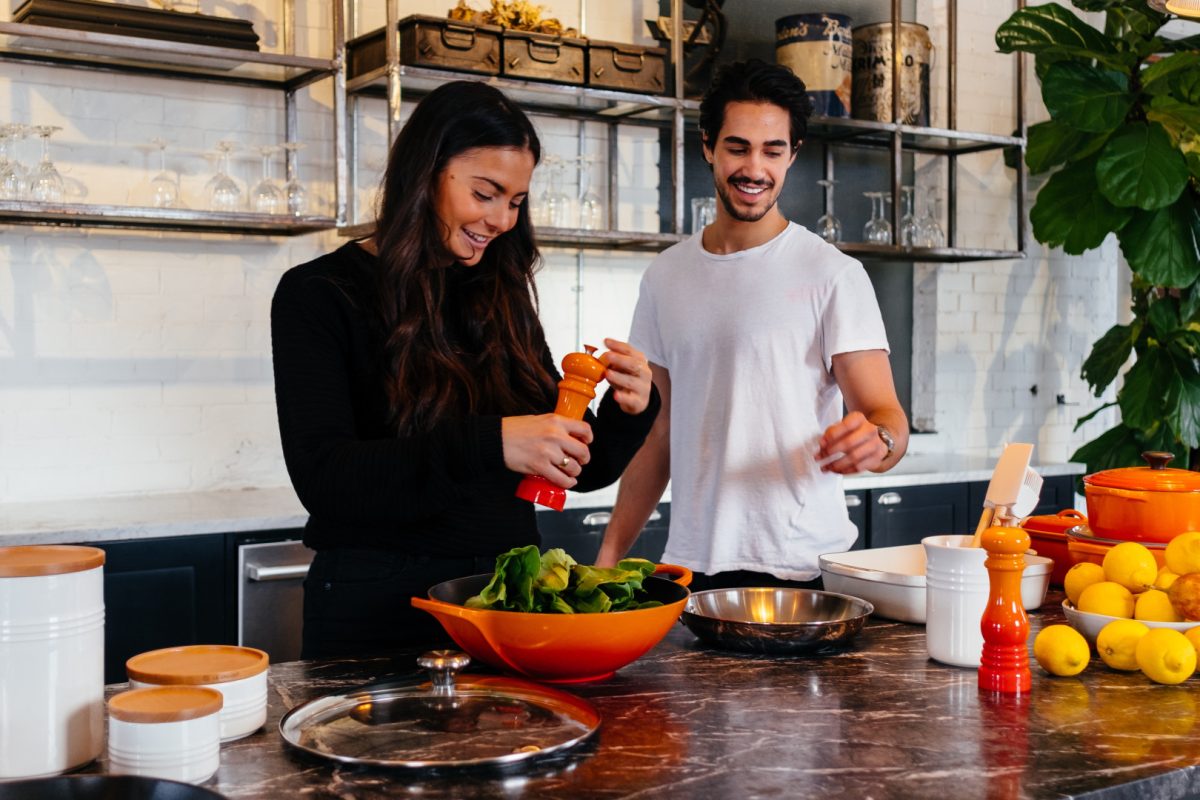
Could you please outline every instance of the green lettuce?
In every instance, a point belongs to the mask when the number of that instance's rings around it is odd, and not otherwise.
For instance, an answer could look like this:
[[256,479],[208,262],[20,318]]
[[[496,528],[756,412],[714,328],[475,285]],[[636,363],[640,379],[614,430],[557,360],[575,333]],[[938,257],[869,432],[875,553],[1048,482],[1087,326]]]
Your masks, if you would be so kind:
[[638,599],[643,593],[643,580],[654,572],[656,566],[648,560],[635,558],[623,559],[615,568],[601,568],[579,564],[562,549],[554,548],[540,554],[536,546],[531,545],[513,549],[497,557],[494,575],[480,593],[466,600],[466,606],[472,608],[543,613],[602,613],[660,606],[660,601]]

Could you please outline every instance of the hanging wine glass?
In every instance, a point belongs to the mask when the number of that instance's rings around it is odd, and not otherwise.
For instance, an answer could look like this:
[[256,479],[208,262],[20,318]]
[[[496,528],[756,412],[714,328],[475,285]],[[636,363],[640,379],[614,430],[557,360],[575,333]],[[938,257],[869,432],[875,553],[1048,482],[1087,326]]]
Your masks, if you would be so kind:
[[304,143],[296,141],[289,141],[281,145],[287,154],[286,161],[286,170],[287,180],[283,187],[286,203],[287,213],[292,216],[301,217],[307,212],[308,204],[308,192],[299,177],[299,151],[305,147]]
[[826,242],[833,243],[842,242],[842,227],[840,222],[834,214],[834,187],[838,181],[831,179],[821,179],[816,182],[825,189],[824,212],[817,220],[815,232]]
[[286,201],[283,190],[272,177],[272,164],[274,154],[278,152],[279,148],[272,146],[261,146],[259,150],[262,160],[262,168],[261,179],[253,188],[251,192],[251,203],[253,211],[264,214],[276,214],[280,213]]
[[541,199],[545,223],[548,227],[561,228],[569,228],[571,223],[570,208],[570,196],[564,193],[562,186],[564,167],[563,158],[552,154],[545,158],[549,174],[547,187]]
[[16,200],[21,197],[23,186],[23,169],[14,156],[18,125],[14,124],[7,124],[0,127],[0,200]]
[[601,197],[593,188],[592,173],[592,166],[601,159],[594,156],[580,156],[577,160],[579,164],[580,175],[579,218],[579,227],[584,230],[600,230],[605,228],[604,207]]
[[211,210],[222,212],[234,212],[240,209],[242,192],[239,186],[229,175],[230,167],[230,154],[235,148],[235,142],[223,140],[217,143],[216,148],[220,154],[220,160],[217,175],[209,182],[208,189],[209,206]]
[[891,244],[892,226],[885,218],[885,192],[864,192],[864,196],[868,197],[872,204],[872,216],[864,227],[864,240],[869,243],[880,244]]
[[157,137],[150,140],[157,149],[159,154],[159,172],[150,180],[151,200],[152,205],[157,208],[173,208],[178,206],[179,194],[178,185],[173,175],[166,170],[165,156],[166,140]]
[[65,186],[62,176],[50,159],[50,137],[56,132],[62,129],[61,126],[39,125],[32,128],[33,132],[42,139],[42,151],[41,160],[30,175],[28,191],[31,200],[46,203],[63,203]]
[[944,247],[946,243],[944,232],[940,224],[941,210],[940,205],[941,201],[939,196],[932,192],[926,199],[925,208],[925,213],[918,222],[918,227],[916,238],[919,246],[934,248]]
[[907,185],[901,187],[902,191],[903,213],[900,222],[899,242],[904,247],[914,247],[918,241],[919,227],[914,211],[914,196],[915,186]]

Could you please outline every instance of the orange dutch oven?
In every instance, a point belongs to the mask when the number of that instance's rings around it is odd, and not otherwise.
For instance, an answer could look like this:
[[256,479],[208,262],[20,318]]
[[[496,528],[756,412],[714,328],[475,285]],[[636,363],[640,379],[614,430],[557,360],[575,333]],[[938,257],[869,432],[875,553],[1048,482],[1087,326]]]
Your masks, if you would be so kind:
[[1150,466],[1104,470],[1084,477],[1088,524],[1094,536],[1109,539],[1154,542],[1166,542],[1178,534],[1187,531],[1200,530],[1200,473],[1166,466],[1174,456],[1170,453],[1153,451],[1141,454]]

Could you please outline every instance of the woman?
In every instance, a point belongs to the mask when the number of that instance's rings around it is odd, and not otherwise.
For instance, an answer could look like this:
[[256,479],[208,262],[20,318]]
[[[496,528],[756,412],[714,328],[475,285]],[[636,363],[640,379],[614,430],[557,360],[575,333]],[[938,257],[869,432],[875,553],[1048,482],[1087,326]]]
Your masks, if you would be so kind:
[[305,583],[303,657],[355,655],[442,640],[445,635],[434,618],[411,607],[409,600],[440,581],[493,570],[496,554],[539,541],[533,506],[513,495],[522,474],[540,474],[559,486],[587,491],[615,481],[641,443],[659,409],[644,356],[624,342],[605,340],[608,390],[596,414],[577,422],[552,414],[559,377],[537,317],[533,272],[539,258],[529,217],[528,189],[541,147],[528,117],[499,91],[475,82],[453,82],[437,88],[417,106],[391,149],[374,235],[286,272],[271,305],[276,397],[284,455],[294,488],[310,515],[304,542],[317,552]]

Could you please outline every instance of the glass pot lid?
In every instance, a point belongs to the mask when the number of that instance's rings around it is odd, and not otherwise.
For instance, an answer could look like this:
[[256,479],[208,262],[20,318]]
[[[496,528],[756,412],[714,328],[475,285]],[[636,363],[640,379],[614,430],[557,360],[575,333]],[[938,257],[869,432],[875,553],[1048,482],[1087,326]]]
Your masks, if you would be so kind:
[[1142,453],[1142,457],[1150,465],[1146,467],[1128,467],[1105,470],[1085,476],[1083,480],[1085,485],[1125,490],[1165,492],[1189,492],[1200,491],[1200,473],[1184,469],[1171,468],[1167,466],[1175,456],[1168,452],[1149,451]]
[[435,769],[514,765],[562,752],[587,740],[599,728],[600,716],[589,702],[568,693],[525,680],[507,677],[456,675],[471,659],[461,652],[441,650],[424,654],[416,661],[430,672],[430,681],[405,685],[379,685],[316,698],[289,711],[280,722],[280,733],[291,746],[313,755],[344,763],[391,767]]

